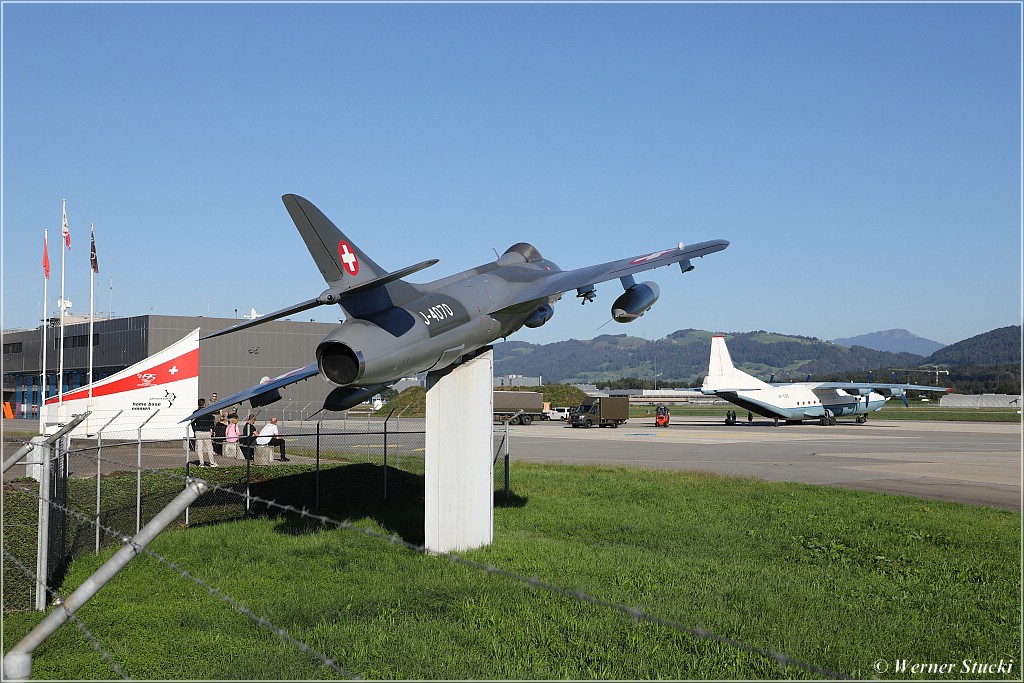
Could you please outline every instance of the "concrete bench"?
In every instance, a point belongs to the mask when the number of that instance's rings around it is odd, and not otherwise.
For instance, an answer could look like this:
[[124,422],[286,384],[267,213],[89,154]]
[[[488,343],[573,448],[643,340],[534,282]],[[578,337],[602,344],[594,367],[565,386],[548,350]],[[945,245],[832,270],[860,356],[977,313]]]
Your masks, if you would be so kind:
[[273,459],[274,454],[277,449],[268,445],[261,446],[257,444],[254,448],[254,464],[259,465],[269,465]]

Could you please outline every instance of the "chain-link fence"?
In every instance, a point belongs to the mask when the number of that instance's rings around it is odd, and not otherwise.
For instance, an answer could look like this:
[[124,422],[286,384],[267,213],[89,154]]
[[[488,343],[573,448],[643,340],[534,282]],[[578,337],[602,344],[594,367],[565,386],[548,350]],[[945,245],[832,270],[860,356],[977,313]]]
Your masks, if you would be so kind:
[[[130,440],[118,435],[59,442],[50,454],[50,481],[45,491],[53,503],[48,527],[49,565],[46,575],[49,586],[59,585],[69,561],[80,554],[120,545],[124,538],[104,530],[113,529],[131,536],[171,502],[182,490],[188,477],[202,478],[212,484],[174,523],[178,527],[227,522],[251,515],[279,515],[256,500],[268,500],[302,509],[345,508],[355,511],[384,508],[390,503],[423,501],[425,438],[421,422],[407,421],[400,432],[384,421],[285,424],[282,429],[287,460],[283,462],[277,449],[255,448],[244,457],[242,451],[214,443],[216,467],[199,466],[194,439],[186,437],[161,441]],[[43,493],[36,478],[41,468],[38,464],[21,464],[4,478],[4,548],[26,566],[35,570],[39,536],[39,500]],[[35,602],[37,584],[22,571],[8,571],[4,558],[4,611],[31,610]],[[493,441],[496,490],[507,486],[508,428],[496,427]],[[79,514],[65,514],[68,507]]]

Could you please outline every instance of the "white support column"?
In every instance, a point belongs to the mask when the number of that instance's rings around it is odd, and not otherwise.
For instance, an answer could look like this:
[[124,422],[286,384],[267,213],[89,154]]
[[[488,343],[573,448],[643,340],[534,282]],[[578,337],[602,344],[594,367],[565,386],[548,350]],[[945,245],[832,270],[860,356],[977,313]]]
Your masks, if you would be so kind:
[[465,363],[427,375],[425,491],[425,547],[432,552],[462,551],[491,544],[493,538],[493,351],[489,350]]

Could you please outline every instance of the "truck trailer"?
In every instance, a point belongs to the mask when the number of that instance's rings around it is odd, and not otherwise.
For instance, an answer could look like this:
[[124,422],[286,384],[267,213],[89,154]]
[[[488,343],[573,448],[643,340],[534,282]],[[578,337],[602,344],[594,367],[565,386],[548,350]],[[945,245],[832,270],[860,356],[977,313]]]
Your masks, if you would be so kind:
[[545,404],[542,393],[525,391],[493,391],[493,413],[495,422],[502,422],[509,421],[514,424],[530,425],[534,420],[541,420],[548,419],[545,410]]
[[629,397],[588,397],[574,411],[570,416],[570,424],[574,427],[609,426],[616,428],[627,421],[629,414]]

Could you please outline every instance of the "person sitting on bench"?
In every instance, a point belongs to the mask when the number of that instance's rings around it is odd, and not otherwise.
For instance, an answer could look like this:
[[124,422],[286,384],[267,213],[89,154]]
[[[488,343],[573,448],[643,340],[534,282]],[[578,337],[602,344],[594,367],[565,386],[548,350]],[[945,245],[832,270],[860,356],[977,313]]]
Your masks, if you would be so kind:
[[278,447],[280,455],[280,460],[283,462],[290,460],[285,456],[285,443],[284,439],[279,437],[279,431],[277,425],[278,419],[274,416],[260,431],[256,441],[257,446],[274,446]]

